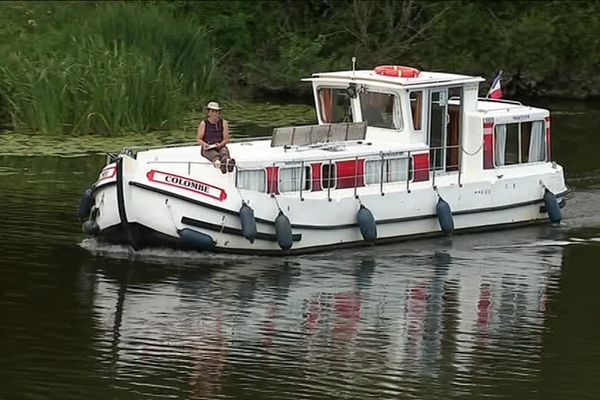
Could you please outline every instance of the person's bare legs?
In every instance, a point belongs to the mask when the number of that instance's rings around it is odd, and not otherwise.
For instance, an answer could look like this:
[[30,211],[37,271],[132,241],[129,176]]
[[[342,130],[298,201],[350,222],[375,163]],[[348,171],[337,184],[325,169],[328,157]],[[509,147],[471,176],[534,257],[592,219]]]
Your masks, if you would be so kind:
[[229,169],[229,172],[232,172],[232,168],[227,167],[230,161],[230,155],[229,151],[226,146],[225,146],[220,149],[219,150],[219,156],[221,164],[221,169],[222,173],[226,173]]
[[222,173],[226,173],[227,171],[232,172],[235,161],[230,159],[230,155],[229,151],[226,146],[225,146],[218,150],[214,149],[206,150],[203,149],[201,152],[202,156],[203,156],[213,163],[216,168],[220,168]]
[[229,151],[227,147],[225,146],[218,150],[218,154],[220,159],[222,163],[225,163],[230,157]]
[[204,157],[210,161],[218,169],[221,165],[221,160],[220,153],[219,151],[215,149],[211,149],[207,150],[202,149],[201,154]]

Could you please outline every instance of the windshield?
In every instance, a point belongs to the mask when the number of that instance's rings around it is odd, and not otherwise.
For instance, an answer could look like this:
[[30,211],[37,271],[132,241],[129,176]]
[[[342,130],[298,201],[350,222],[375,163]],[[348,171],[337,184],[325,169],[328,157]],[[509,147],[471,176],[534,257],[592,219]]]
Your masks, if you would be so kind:
[[361,111],[363,121],[366,121],[368,126],[390,129],[402,129],[400,109],[400,103],[397,97],[392,94],[366,91],[360,94]]
[[319,104],[319,108],[321,119],[324,123],[330,123],[353,122],[350,98],[344,89],[338,88],[322,88],[318,90]]

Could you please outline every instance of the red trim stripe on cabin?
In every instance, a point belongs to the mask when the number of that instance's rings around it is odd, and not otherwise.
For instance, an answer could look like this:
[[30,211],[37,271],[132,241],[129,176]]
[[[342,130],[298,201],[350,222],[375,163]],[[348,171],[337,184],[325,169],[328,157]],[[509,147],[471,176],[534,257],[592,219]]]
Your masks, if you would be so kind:
[[413,155],[413,162],[414,166],[413,177],[413,182],[424,181],[429,180],[429,154],[427,151],[426,153],[416,154]]
[[312,191],[320,191],[322,190],[321,179],[321,169],[322,163],[313,163],[311,164],[312,180]]
[[552,152],[551,141],[551,118],[552,117],[549,116],[545,117],[546,133],[547,153],[547,161],[551,161]]
[[360,187],[364,186],[364,159],[360,159],[358,160],[349,160],[336,162],[337,183],[336,188],[338,189]]
[[270,167],[266,167],[267,177],[267,193],[270,193],[279,194],[278,184],[279,176],[279,168],[275,166],[268,166]]
[[494,169],[494,157],[493,159],[494,151],[494,122],[485,122],[483,125],[483,132],[484,142],[483,165],[484,169]]

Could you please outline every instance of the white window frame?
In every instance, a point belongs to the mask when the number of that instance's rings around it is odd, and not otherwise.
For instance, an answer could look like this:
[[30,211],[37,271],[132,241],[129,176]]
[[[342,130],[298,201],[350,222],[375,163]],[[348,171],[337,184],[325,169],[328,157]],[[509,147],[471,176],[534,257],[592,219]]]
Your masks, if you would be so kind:
[[[422,133],[425,129],[425,125],[427,121],[426,116],[426,91],[425,89],[416,89],[408,91],[408,108],[410,111],[410,115],[411,127],[414,133],[418,133],[418,134]],[[420,129],[416,129],[414,125],[414,120],[412,111],[411,96],[412,93],[418,93],[419,91],[421,94],[421,114]]]
[[391,90],[383,90],[379,88],[375,88],[363,87],[364,89],[360,91],[357,97],[358,101],[358,107],[360,118],[360,122],[364,122],[363,115],[363,107],[362,102],[361,95],[365,92],[380,94],[393,95],[392,124],[395,121],[394,112],[396,109],[399,116],[400,128],[385,128],[381,127],[369,126],[369,128],[374,129],[378,129],[398,132],[402,132],[406,126],[404,112],[403,114],[402,107],[401,96],[398,92]]
[[[239,169],[237,173],[237,179],[236,186],[241,189],[252,191],[258,191],[256,192],[266,193],[267,189],[267,174],[265,169],[260,169]],[[253,174],[251,173],[262,174],[262,190],[258,190],[251,188],[245,187],[241,184],[243,180],[242,176],[248,174]],[[259,186],[260,184],[260,179],[255,180]]]
[[[331,164],[328,162],[323,162],[321,166],[321,175],[320,173],[321,186],[322,190],[332,189],[336,189],[337,185],[337,166],[335,162],[331,162]],[[330,182],[333,181],[333,186],[326,187],[324,183],[325,182],[324,173],[323,169],[326,167],[331,168],[329,172],[330,176],[326,179]],[[331,173],[333,170],[333,177],[332,179]]]
[[[509,122],[494,124],[493,138],[494,142],[493,151],[493,164],[495,168],[513,167],[515,166],[532,164],[543,163],[547,162],[548,158],[548,143],[546,135],[546,124],[545,120],[532,120],[528,121]],[[518,140],[518,162],[513,164],[497,165],[498,156],[496,152],[496,145],[497,127],[501,125],[507,126],[511,124],[517,124]],[[524,162],[522,160],[522,123],[530,123],[533,131],[533,124],[537,122],[542,124],[542,136],[544,143],[544,149],[545,155],[543,160],[530,161]],[[508,137],[508,128],[506,128],[507,132]],[[506,156],[506,150],[504,156]],[[530,140],[531,142],[531,135]]]
[[[384,183],[394,183],[401,182],[412,181],[411,165],[412,161],[412,157],[404,156],[400,156],[398,157],[388,157],[383,159],[379,158],[367,159],[365,162],[364,175],[364,179],[365,185],[377,185],[381,184],[381,163],[384,162]],[[390,171],[390,162],[399,160],[405,160],[406,164],[406,170],[404,179],[393,180],[391,174],[396,173],[397,175],[398,172],[394,170]],[[373,181],[369,181],[369,175],[367,175],[368,164],[372,164],[374,163],[378,166],[375,168],[377,172],[376,179]]]
[[[325,124],[344,123],[342,122],[325,122],[325,119],[323,117],[323,111],[321,101],[321,90],[326,89],[344,91],[348,87],[346,86],[328,85],[326,84],[317,86],[315,93],[317,108],[317,115],[318,119],[321,124]],[[351,111],[350,120],[346,122],[352,122],[356,121],[357,110],[355,104],[356,104],[355,99],[348,96],[350,103],[350,109]]]
[[[282,193],[286,193],[304,191],[312,191],[312,171],[310,165],[287,165],[279,168],[278,178],[279,192]],[[294,169],[298,169],[300,175],[297,181],[297,188],[290,184],[287,184],[286,183],[283,177],[284,173]],[[286,187],[286,185],[291,185],[291,188]],[[308,182],[308,188],[305,187]]]

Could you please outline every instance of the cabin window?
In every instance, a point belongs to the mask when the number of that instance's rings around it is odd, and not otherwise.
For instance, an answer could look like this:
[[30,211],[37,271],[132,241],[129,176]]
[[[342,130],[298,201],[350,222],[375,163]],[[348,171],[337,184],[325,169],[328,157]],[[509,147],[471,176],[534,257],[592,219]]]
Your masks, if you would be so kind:
[[400,102],[398,97],[392,94],[365,91],[360,93],[361,112],[363,121],[366,121],[368,126],[390,129],[402,130],[402,122],[400,108]]
[[266,175],[264,169],[256,170],[243,170],[239,169],[237,176],[237,184],[238,188],[243,189],[256,191],[261,192],[266,192]]
[[290,192],[304,190],[310,190],[311,186],[311,182],[310,167],[303,167],[300,166],[296,167],[282,167],[279,171],[279,188],[280,192]]
[[495,146],[495,165],[500,166],[545,161],[546,159],[546,137],[544,133],[544,121],[527,122],[503,124],[495,125],[495,134],[494,138]]
[[546,136],[544,131],[545,129],[544,121],[532,121],[534,122],[522,123],[521,126],[522,131],[521,136],[522,142],[521,149],[521,155],[522,162],[539,162],[546,161]]
[[332,123],[353,122],[351,100],[345,89],[331,88],[322,88],[318,90],[319,106],[321,120],[325,123]]
[[[382,171],[383,173],[383,182],[385,183],[403,181],[409,180],[409,159],[405,157],[401,158],[397,158],[372,160],[366,161],[365,174],[365,180],[366,184],[376,184],[381,183]],[[382,162],[383,164],[383,172],[382,169]]]
[[418,131],[422,130],[423,106],[423,91],[414,91],[410,93],[410,101],[413,129],[414,131]]
[[321,175],[322,189],[335,188],[336,184],[336,167],[334,163],[322,164]]

